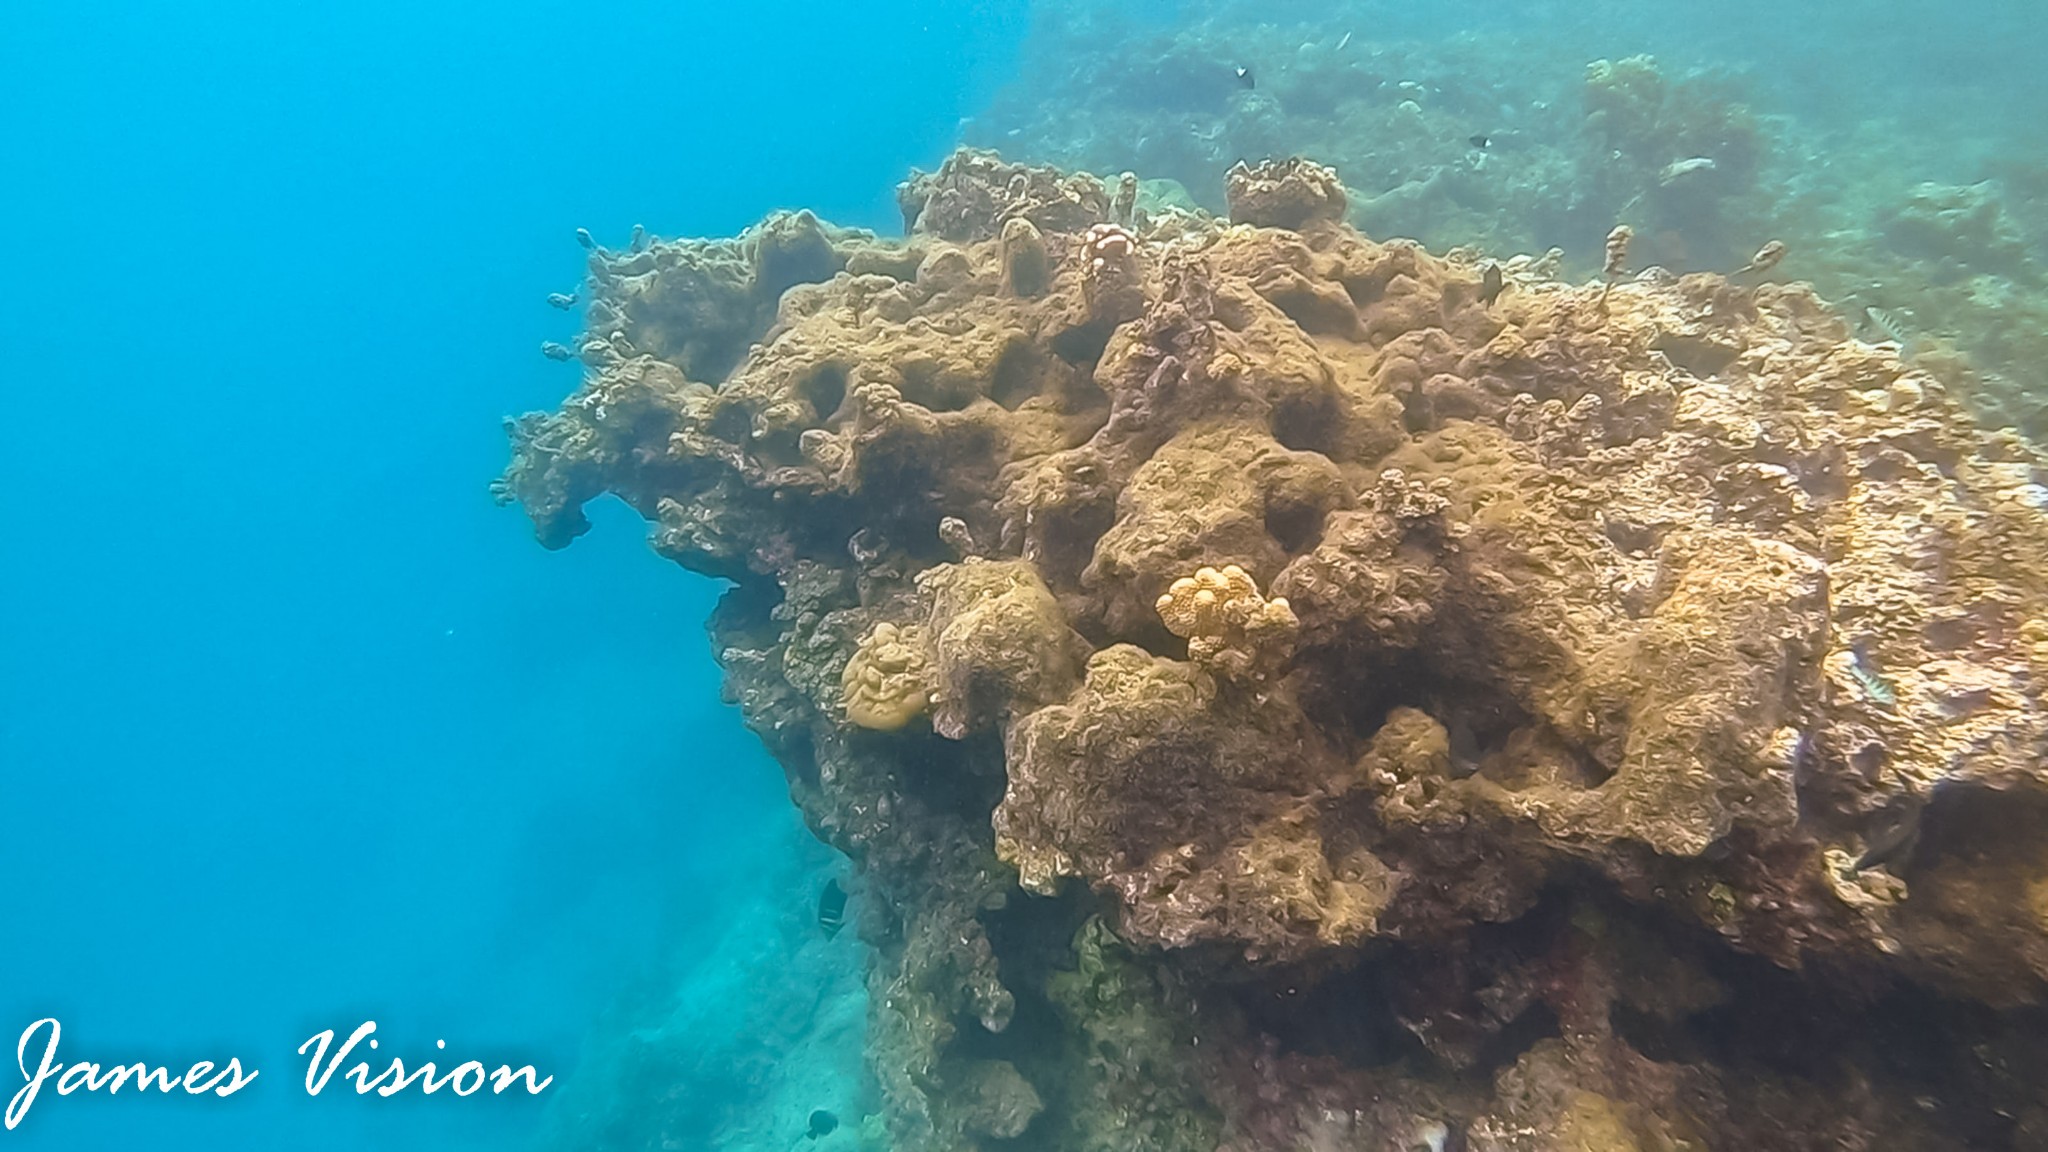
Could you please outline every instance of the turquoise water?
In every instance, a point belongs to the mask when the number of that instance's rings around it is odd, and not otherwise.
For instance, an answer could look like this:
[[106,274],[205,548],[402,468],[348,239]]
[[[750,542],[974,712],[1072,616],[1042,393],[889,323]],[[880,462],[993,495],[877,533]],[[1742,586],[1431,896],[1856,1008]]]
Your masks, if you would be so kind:
[[0,866],[10,896],[0,939],[0,1021],[10,1078],[19,1030],[55,1015],[77,1060],[255,1061],[263,1078],[227,1101],[45,1098],[3,1143],[21,1150],[508,1147],[536,1128],[545,1102],[305,1098],[296,1046],[316,1031],[376,1019],[387,1042],[427,1059],[434,1043],[541,1064],[574,1084],[590,1028],[628,992],[690,969],[747,913],[774,915],[828,855],[803,834],[773,765],[721,704],[701,625],[716,590],[647,554],[629,517],[611,508],[602,537],[561,556],[544,553],[486,491],[505,459],[500,416],[560,399],[570,376],[532,351],[571,323],[542,302],[579,276],[578,225],[615,239],[638,221],[667,233],[728,233],[776,205],[812,205],[845,220],[890,224],[894,181],[942,149],[1014,51],[1015,11],[884,3],[763,18],[735,6],[628,4],[77,5],[27,0],[0,12],[0,199],[5,397],[19,417],[0,468],[13,526],[0,574]]
[[[578,226],[618,249],[637,224],[663,236],[729,236],[779,207],[897,234],[896,182],[968,139],[1033,161],[1141,167],[1147,126],[1207,117],[1202,91],[1152,88],[1135,104],[1099,85],[1147,86],[1121,65],[1208,19],[1217,63],[1240,58],[1279,92],[1292,66],[1272,44],[1387,43],[1486,93],[1452,136],[1523,131],[1533,90],[1571,92],[1586,62],[1654,52],[1672,78],[1702,67],[1785,139],[1760,185],[1764,218],[1808,222],[1795,250],[1857,249],[1826,228],[1879,216],[1855,206],[1866,182],[2025,185],[2048,169],[2047,21],[2027,3],[1649,6],[1639,3],[1076,5],[989,3],[489,5],[64,4],[18,0],[0,18],[0,337],[10,430],[0,472],[9,507],[0,644],[0,1048],[38,1017],[59,1017],[71,1058],[171,1063],[240,1056],[264,1077],[230,1101],[45,1096],[0,1149],[789,1148],[815,1107],[854,1123],[875,1102],[862,1074],[862,942],[816,930],[817,888],[849,866],[804,829],[776,765],[725,705],[703,626],[719,587],[649,553],[639,517],[608,503],[577,547],[546,553],[486,489],[506,460],[502,415],[557,406],[577,376],[533,351],[576,330],[544,297],[579,286]],[[2008,331],[2048,316],[2036,283],[1989,313],[1908,292],[1915,253],[1898,243],[1882,270],[1830,257],[1798,273],[1907,317],[1976,358],[1987,411],[2021,425],[2048,390]],[[540,1100],[307,1098],[300,1041],[373,1018],[396,1051],[532,1063],[558,1080]],[[1588,259],[1612,215],[1510,215],[1481,195],[1405,228],[1440,246],[1499,237]],[[2005,210],[2027,267],[2048,264],[2048,221],[2037,199],[2011,193]],[[1671,263],[1757,244],[1757,234],[1673,228]],[[1273,128],[1280,152],[1338,133],[1299,114]]]

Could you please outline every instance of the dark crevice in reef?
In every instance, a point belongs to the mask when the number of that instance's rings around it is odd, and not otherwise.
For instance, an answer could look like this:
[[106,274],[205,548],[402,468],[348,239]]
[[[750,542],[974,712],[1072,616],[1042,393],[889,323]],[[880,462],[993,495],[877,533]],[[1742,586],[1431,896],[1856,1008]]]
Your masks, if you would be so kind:
[[1048,585],[1056,590],[1078,588],[1081,575],[1092,559],[1098,542],[1114,523],[1116,513],[1112,503],[1103,501],[1049,514],[1045,517],[1039,566]]
[[1474,1055],[1472,1065],[1466,1072],[1467,1078],[1480,1083],[1490,1082],[1497,1072],[1512,1065],[1542,1041],[1560,1037],[1561,1027],[1557,1014],[1549,1005],[1539,1002],[1531,1005],[1491,1036],[1481,1043]]
[[1072,890],[1055,898],[1013,896],[1000,907],[979,915],[997,957],[1003,986],[1013,993],[1016,1008],[1006,1029],[991,1034],[970,1012],[956,1020],[952,1052],[969,1061],[1000,1060],[1009,1061],[1038,1092],[1045,1108],[1020,1135],[1007,1139],[987,1138],[983,1148],[1056,1151],[1082,1102],[1071,1095],[1063,1065],[1072,1058],[1067,1023],[1043,991],[1055,972],[1072,970],[1072,941],[1083,923],[1100,909],[1100,901],[1090,893]]
[[1316,504],[1275,500],[1267,506],[1264,518],[1264,528],[1289,556],[1299,555],[1312,549],[1321,537],[1328,510]]
[[[2048,796],[2029,792],[1953,783],[1936,789],[1919,816],[1916,835],[1904,873],[1908,883],[1939,882],[1947,864],[1969,865],[2014,856],[2048,860]],[[2005,894],[2016,908],[2043,897],[2016,890]]]
[[845,401],[848,383],[848,374],[845,367],[835,362],[821,366],[796,384],[796,392],[811,408],[814,421],[821,424],[832,421]]
[[[2016,1117],[2025,1111],[2048,1060],[2048,1008],[2000,1009],[1940,996],[1920,985],[1821,964],[1802,974],[1733,949],[1714,936],[1639,907],[1608,901],[1602,911],[1616,923],[1629,922],[1636,941],[1687,961],[1722,990],[1718,1000],[1682,1015],[1648,1010],[1621,999],[1610,1006],[1607,1018],[1617,1037],[1648,1059],[1671,1064],[1706,1064],[1804,1087],[1823,1099],[1854,1089],[1907,1097],[1925,1118],[1968,1149],[2013,1149]],[[1660,959],[1637,957],[1645,972],[1655,973]]]
[[1290,450],[1314,452],[1329,456],[1338,455],[1345,431],[1345,415],[1335,396],[1322,392],[1314,396],[1291,396],[1274,405],[1270,418],[1270,430],[1275,440]]
[[1085,368],[1091,371],[1102,355],[1115,328],[1115,324],[1105,320],[1073,326],[1059,333],[1052,342],[1052,350],[1057,356],[1078,368]]
[[[1912,984],[1870,981],[1826,968],[1801,974],[1729,948],[1724,940],[1622,901],[1597,879],[1574,868],[1528,912],[1506,924],[1480,925],[1450,947],[1398,944],[1378,948],[1350,966],[1334,969],[1284,968],[1230,987],[1226,994],[1252,1033],[1272,1038],[1282,1052],[1334,1061],[1345,1070],[1432,1069],[1431,1077],[1479,1091],[1543,1042],[1563,1036],[1560,1010],[1599,1012],[1579,1028],[1606,1028],[1635,1054],[1672,1067],[1704,1063],[1829,1097],[1855,1090],[1913,1094],[1914,1106],[1968,1149],[2014,1149],[2015,1122],[2048,1060],[2048,1009],[1998,1010],[1943,998]],[[1618,964],[1602,984],[1577,984],[1569,958],[1595,945],[1619,948]],[[1689,997],[1700,1002],[1693,1011],[1672,1010]]]
[[1088,918],[1104,910],[1100,897],[1074,886],[1053,897],[1013,894],[998,908],[983,912],[980,917],[1000,962],[1005,985],[1014,988],[1038,988],[1052,972],[1071,969],[1074,960],[1072,942],[1076,933]]
[[1372,652],[1331,648],[1304,651],[1296,657],[1296,668],[1312,668],[1315,674],[1302,678],[1301,701],[1304,711],[1322,732],[1345,735],[1352,750],[1362,749],[1396,707],[1423,707],[1427,698],[1424,661],[1413,652]]
[[1395,975],[1384,957],[1319,975],[1296,971],[1283,972],[1231,990],[1230,997],[1250,1028],[1277,1041],[1284,1051],[1331,1058],[1351,1068],[1378,1068],[1401,1061],[1427,1058],[1424,1048],[1410,1032],[1402,1027],[1392,1010]]
[[716,439],[739,445],[749,444],[751,440],[752,415],[744,406],[737,403],[727,403],[719,406],[704,429]]
[[733,581],[721,594],[707,628],[719,643],[728,645],[742,639],[765,646],[775,639],[779,629],[772,620],[772,612],[783,600],[783,589],[772,579],[750,575]]
[[1691,339],[1671,334],[1663,334],[1652,345],[1653,349],[1664,354],[1674,365],[1696,377],[1705,378],[1714,376],[1728,366],[1740,352],[1739,348],[1726,344],[1704,339]]
[[896,755],[905,792],[916,796],[936,811],[985,824],[1004,794],[1001,739],[992,733],[982,733],[962,741],[947,740],[928,731],[899,734]]
[[1018,341],[1005,348],[996,361],[988,389],[988,397],[1007,410],[1013,411],[1026,401],[1041,393],[1045,376],[1050,369],[1042,361],[1040,354],[1026,342]]
[[[1396,708],[1417,708],[1443,724],[1450,739],[1453,774],[1469,774],[1506,749],[1515,733],[1531,726],[1534,720],[1508,695],[1491,686],[1442,676],[1423,653],[1413,651],[1378,653],[1324,649],[1301,653],[1295,665],[1315,670],[1302,679],[1302,706],[1321,732],[1345,734],[1347,747],[1362,751]],[[1603,768],[1594,783],[1607,775]]]

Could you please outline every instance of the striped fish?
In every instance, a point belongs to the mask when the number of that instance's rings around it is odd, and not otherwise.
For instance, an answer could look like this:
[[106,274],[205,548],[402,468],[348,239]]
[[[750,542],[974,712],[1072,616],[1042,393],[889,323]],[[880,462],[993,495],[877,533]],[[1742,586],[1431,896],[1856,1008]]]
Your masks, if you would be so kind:
[[1893,684],[1867,665],[1860,654],[1849,665],[1848,672],[1866,699],[1880,707],[1889,710],[1895,707],[1897,700],[1897,691]]
[[1875,306],[1867,306],[1863,309],[1868,328],[1904,349],[1910,342],[1908,331],[1897,315],[1885,309]]

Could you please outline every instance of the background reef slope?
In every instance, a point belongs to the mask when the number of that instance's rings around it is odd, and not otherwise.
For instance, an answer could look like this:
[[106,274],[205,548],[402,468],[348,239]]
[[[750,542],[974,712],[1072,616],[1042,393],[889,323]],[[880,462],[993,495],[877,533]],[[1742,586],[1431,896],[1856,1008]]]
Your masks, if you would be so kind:
[[2042,48],[2037,14],[2020,4],[1801,6],[1794,21],[1777,6],[1745,0],[1652,9],[1616,2],[1441,6],[1222,2],[1149,23],[1127,5],[1071,0],[1042,8],[1017,79],[963,131],[967,143],[1099,172],[1139,171],[1212,210],[1223,208],[1214,172],[1234,162],[1304,153],[1334,166],[1354,192],[1349,218],[1370,236],[1415,238],[1440,251],[1467,244],[1497,253],[1562,251],[1580,275],[1596,269],[1600,237],[1618,220],[1638,230],[1637,260],[1683,270],[1735,270],[1771,238],[1790,244],[1784,275],[1810,282],[1871,340],[1894,338],[1991,421],[2048,434],[2048,215],[2048,83],[2018,56]]
[[559,411],[520,418],[500,496],[521,503],[550,547],[585,531],[584,505],[609,492],[641,513],[662,556],[733,583],[710,623],[731,698],[782,766],[806,821],[857,866],[856,921],[868,950],[868,1061],[887,1138],[898,1149],[1281,1149],[1365,1142],[1493,1149],[2042,1147],[2048,1136],[2040,1012],[2048,973],[2048,715],[2048,473],[2023,437],[1977,423],[1937,377],[1862,339],[1808,288],[1658,272],[1573,285],[1546,260],[1506,260],[1498,295],[1479,260],[1359,234],[1335,172],[1301,159],[1216,172],[1229,222],[1177,206],[1155,185],[1026,166],[965,150],[899,189],[909,237],[892,241],[785,212],[729,241],[658,241],[592,253],[584,383]]

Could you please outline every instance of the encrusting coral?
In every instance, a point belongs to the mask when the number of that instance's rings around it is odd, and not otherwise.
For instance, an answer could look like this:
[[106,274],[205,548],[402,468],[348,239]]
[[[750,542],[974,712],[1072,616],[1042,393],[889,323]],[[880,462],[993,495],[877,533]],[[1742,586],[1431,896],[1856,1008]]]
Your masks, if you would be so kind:
[[[896,241],[781,217],[753,243],[656,242],[643,281],[594,276],[591,341],[635,351],[599,358],[563,409],[514,422],[515,457],[500,486],[554,546],[584,530],[583,503],[608,490],[643,514],[663,555],[734,582],[711,625],[732,698],[781,763],[808,822],[861,870],[877,1105],[897,1149],[1277,1149],[1431,1145],[1491,1149],[2048,1148],[2048,1030],[2048,461],[2014,434],[1981,429],[1931,375],[1864,341],[1804,286],[1646,272],[1581,286],[1552,279],[1543,261],[1501,260],[1513,290],[1485,297],[1480,261],[1367,238],[1314,203],[1328,168],[1291,161],[1231,176],[1287,211],[1232,222],[1120,203],[1127,187],[964,151],[901,191],[911,235]],[[786,279],[772,318],[758,294]]]

